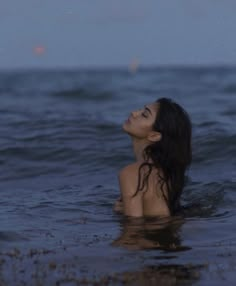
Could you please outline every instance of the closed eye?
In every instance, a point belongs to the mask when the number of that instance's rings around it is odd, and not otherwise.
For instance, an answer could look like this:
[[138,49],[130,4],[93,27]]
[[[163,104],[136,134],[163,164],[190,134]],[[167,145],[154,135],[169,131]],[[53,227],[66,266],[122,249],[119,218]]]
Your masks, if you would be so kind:
[[151,116],[152,114],[152,113],[150,109],[145,105],[144,108],[145,106],[145,110],[147,110],[150,114]]

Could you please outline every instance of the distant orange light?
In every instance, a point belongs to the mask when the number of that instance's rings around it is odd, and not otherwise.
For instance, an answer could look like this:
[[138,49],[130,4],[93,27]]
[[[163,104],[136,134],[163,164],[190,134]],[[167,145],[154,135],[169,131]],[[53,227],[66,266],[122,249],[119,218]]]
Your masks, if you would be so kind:
[[45,47],[43,46],[36,46],[36,48],[35,46],[33,50],[36,55],[43,55],[45,52]]
[[139,63],[138,59],[135,58],[130,61],[132,62],[130,62],[128,67],[130,72],[132,73],[136,73],[139,67]]

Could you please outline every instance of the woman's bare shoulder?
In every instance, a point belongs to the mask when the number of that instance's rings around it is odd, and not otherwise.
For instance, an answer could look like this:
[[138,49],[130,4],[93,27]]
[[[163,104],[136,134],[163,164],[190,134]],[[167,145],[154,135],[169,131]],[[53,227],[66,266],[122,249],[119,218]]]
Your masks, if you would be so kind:
[[138,172],[140,164],[140,163],[136,162],[131,164],[130,164],[121,169],[119,173],[119,180],[121,195],[122,197],[124,214],[128,216],[142,217],[143,215],[142,203],[142,199],[140,195],[142,193],[139,193],[135,195],[137,190],[138,184]]
[[121,188],[122,195],[125,195],[132,196],[136,191],[138,183],[138,176],[140,164],[139,162],[135,162],[133,163],[128,165],[124,167],[119,171],[119,176],[118,174],[119,179],[119,183]]
[[134,175],[138,173],[136,172],[138,172],[141,165],[141,163],[139,162],[135,162],[133,163],[128,165],[122,168],[119,172],[119,177],[122,176],[130,175]]

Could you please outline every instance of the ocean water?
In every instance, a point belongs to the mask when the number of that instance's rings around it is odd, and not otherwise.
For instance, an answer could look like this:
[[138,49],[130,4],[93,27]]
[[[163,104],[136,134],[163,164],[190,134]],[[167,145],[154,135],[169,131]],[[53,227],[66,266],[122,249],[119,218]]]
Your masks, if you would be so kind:
[[[132,285],[158,285],[183,285],[234,285],[236,266],[236,159],[236,68],[218,67],[198,68],[165,68],[141,69],[134,74],[124,70],[56,70],[0,71],[0,219],[0,285],[67,285],[81,285],[85,283],[107,285],[122,285],[125,281]],[[114,202],[119,195],[117,173],[124,166],[134,160],[130,139],[122,131],[121,125],[132,110],[154,101],[161,97],[169,97],[181,104],[189,112],[193,126],[193,162],[188,174],[188,181],[183,193],[182,204],[190,206],[184,218],[175,218],[170,221],[154,220],[128,221],[112,210]]]

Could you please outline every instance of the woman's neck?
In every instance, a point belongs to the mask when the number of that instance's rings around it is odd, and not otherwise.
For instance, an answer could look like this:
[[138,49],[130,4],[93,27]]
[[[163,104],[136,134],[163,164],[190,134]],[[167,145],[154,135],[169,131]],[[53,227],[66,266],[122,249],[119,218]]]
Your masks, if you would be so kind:
[[145,139],[145,141],[134,138],[132,138],[132,142],[134,154],[137,161],[144,161],[144,151],[145,147],[149,144],[146,141]]

